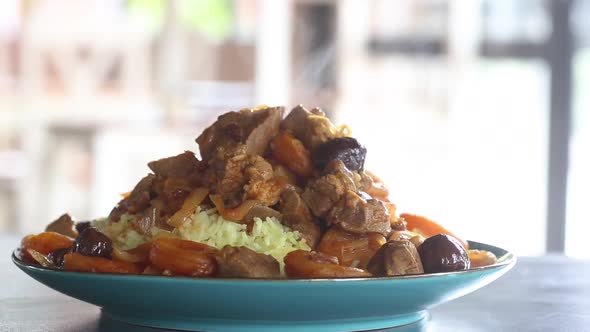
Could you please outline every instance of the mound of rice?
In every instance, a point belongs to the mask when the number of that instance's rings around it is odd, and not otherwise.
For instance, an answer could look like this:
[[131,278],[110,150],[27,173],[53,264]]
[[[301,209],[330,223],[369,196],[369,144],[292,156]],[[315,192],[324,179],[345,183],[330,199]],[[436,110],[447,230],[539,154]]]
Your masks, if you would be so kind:
[[[255,218],[255,222],[251,233],[247,233],[246,225],[228,221],[219,215],[215,209],[203,210],[197,208],[196,212],[182,225],[172,232],[180,238],[206,244],[220,249],[226,245],[235,246],[245,246],[259,253],[271,255],[280,263],[282,272],[284,265],[283,259],[290,252],[298,249],[311,250],[298,231],[294,231],[280,223],[278,219],[271,217],[265,219]],[[123,250],[128,250],[148,241],[159,233],[168,233],[167,231],[154,227],[149,235],[143,235],[134,230],[131,226],[134,217],[129,215],[123,215],[119,222],[112,223],[105,219],[94,220],[94,226],[113,240],[115,246]]]

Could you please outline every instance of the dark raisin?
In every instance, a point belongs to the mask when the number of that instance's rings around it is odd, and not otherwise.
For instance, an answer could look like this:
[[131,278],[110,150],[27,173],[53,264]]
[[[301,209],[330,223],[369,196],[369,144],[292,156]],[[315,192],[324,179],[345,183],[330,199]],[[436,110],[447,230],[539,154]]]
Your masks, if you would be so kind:
[[96,256],[101,257],[110,258],[113,250],[112,240],[104,234],[100,232],[94,227],[87,227],[76,239],[74,243],[73,251],[80,254],[88,256]]
[[72,252],[72,248],[62,248],[64,249],[59,249],[52,252],[47,255],[48,259],[52,261],[56,266],[57,267],[61,269],[63,267],[64,255]]
[[78,234],[82,233],[85,229],[91,226],[91,222],[87,221],[83,222],[80,222],[76,223],[75,227],[78,232]]

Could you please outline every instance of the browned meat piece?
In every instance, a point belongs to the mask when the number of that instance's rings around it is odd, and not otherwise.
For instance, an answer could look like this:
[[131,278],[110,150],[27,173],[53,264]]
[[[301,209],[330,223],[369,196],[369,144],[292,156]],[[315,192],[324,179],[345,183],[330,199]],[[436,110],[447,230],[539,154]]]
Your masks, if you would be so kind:
[[109,215],[109,219],[113,221],[119,221],[120,217],[125,213],[135,214],[143,210],[149,206],[150,202],[150,193],[152,185],[156,177],[154,174],[148,174],[146,177],[142,178],[129,195],[118,203]]
[[321,231],[319,226],[314,221],[309,209],[294,188],[291,188],[284,191],[281,195],[281,210],[283,214],[281,219],[281,223],[301,233],[302,237],[311,248],[315,248],[321,236]]
[[307,187],[303,193],[302,198],[315,216],[320,217],[325,217],[327,213],[331,210],[334,204],[339,201],[346,191],[356,191],[355,181],[353,180],[354,174],[346,169],[343,163],[339,160],[333,160],[326,168],[327,174],[319,178],[309,182]]
[[229,149],[238,144],[243,144],[245,147],[245,153],[252,154],[263,155],[267,148],[271,138],[277,134],[283,115],[284,107],[267,107],[262,109],[244,109],[237,112],[230,112],[219,116],[216,122],[205,130],[196,140],[199,145],[200,152],[203,160],[208,160],[214,157],[220,151]]
[[224,277],[247,278],[280,278],[280,270],[279,263],[271,256],[258,253],[246,247],[233,247],[228,245],[223,247],[217,257],[218,267],[218,277]]
[[279,200],[280,194],[286,187],[290,186],[286,178],[275,176],[271,164],[261,157],[257,155],[252,155],[240,154],[229,158],[225,160],[216,158],[211,161],[210,166],[207,172],[207,180],[213,193],[221,195],[224,201],[226,208],[233,208],[239,205],[244,201],[249,200],[257,200],[262,204],[268,206],[276,204]]
[[359,171],[360,178],[359,182],[360,186],[359,190],[365,192],[374,198],[387,201],[389,195],[389,191],[381,180],[369,171]]
[[174,156],[153,161],[147,164],[149,167],[156,175],[166,177],[179,177],[181,178],[190,177],[201,171],[200,162],[196,158],[193,152],[189,151],[185,151],[184,153]]
[[367,270],[376,276],[392,276],[412,274],[422,274],[424,271],[420,256],[414,244],[407,240],[400,240],[396,241],[390,241],[383,245],[371,259],[367,266]]
[[245,158],[245,163],[243,167],[243,174],[249,181],[253,182],[268,181],[273,177],[274,173],[271,164],[267,162],[264,158],[256,155],[250,155]]
[[49,232],[53,232],[68,236],[74,238],[78,237],[78,231],[76,230],[75,223],[69,214],[65,213],[46,227],[45,231]]
[[302,141],[306,148],[313,151],[318,145],[334,138],[342,136],[334,125],[330,121],[320,109],[314,109],[310,112],[305,109],[301,104],[293,109],[283,121],[281,125],[282,128],[291,131],[295,137]]
[[[246,153],[251,154],[263,155],[269,147],[269,143],[274,136],[279,132],[280,123],[283,118],[284,111],[284,107],[273,107],[267,109],[266,113],[262,121],[253,121],[251,125],[254,126],[244,143],[246,147]],[[254,112],[260,112],[259,110]]]
[[289,188],[284,191],[281,195],[281,205],[280,209],[283,214],[295,214],[300,215],[304,217],[309,220],[314,220],[310,212],[308,207],[299,194],[295,188]]
[[154,183],[153,190],[154,194],[165,204],[161,208],[162,213],[170,215],[179,210],[193,188],[188,178],[166,177],[167,178],[158,177]]
[[249,199],[258,201],[262,204],[269,206],[275,205],[279,200],[281,193],[287,188],[292,186],[287,182],[287,180],[281,177],[275,177],[271,179],[266,181],[250,181],[250,184],[244,186],[245,192],[244,201]]
[[334,206],[329,213],[326,218],[328,224],[338,225],[342,229],[348,232],[359,234],[363,234],[371,232],[379,233],[386,236],[391,232],[390,216],[383,202],[373,199],[366,201],[354,192],[349,190],[343,196]]
[[233,193],[239,192],[249,180],[258,181],[263,181],[271,179],[273,175],[272,166],[261,157],[257,156],[249,156],[244,154],[240,154],[226,159],[214,159],[211,163],[208,173],[208,179],[214,192],[227,196]]
[[150,162],[148,165],[155,174],[150,174],[145,177],[139,182],[128,196],[119,202],[117,206],[110,212],[109,219],[117,222],[124,213],[135,214],[144,212],[149,206],[154,204],[155,199],[158,204],[158,214],[153,214],[145,220],[148,224],[157,223],[159,215],[170,216],[179,209],[186,198],[195,187],[202,186],[202,181],[205,165],[200,162],[195,156],[193,152],[187,151],[176,156],[166,158]]

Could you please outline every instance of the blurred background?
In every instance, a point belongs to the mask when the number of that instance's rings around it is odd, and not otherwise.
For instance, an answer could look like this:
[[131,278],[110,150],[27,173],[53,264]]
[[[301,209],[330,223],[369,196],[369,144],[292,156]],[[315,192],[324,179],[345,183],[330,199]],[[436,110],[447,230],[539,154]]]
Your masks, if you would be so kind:
[[590,259],[586,232],[590,231],[587,202],[590,197],[590,95],[583,94],[590,89],[590,0],[341,0],[4,0],[0,2],[0,232],[21,234],[41,231],[46,224],[67,210],[79,220],[104,216],[147,170],[146,162],[186,150],[198,150],[194,138],[222,112],[262,104],[321,106],[337,124],[349,124],[355,137],[368,147],[367,167],[385,181],[399,210],[429,216],[466,238],[510,248],[520,255],[539,255],[550,251]]

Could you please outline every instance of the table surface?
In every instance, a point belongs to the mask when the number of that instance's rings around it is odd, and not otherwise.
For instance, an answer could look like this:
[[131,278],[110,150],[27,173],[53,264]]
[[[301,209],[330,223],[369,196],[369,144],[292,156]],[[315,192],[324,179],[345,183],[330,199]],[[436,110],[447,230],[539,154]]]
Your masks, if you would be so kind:
[[[475,292],[431,310],[431,319],[403,328],[390,329],[390,331],[516,331],[520,332],[537,331],[561,331],[565,332],[590,331],[590,261],[581,261],[559,256],[547,256],[543,257],[521,257],[515,268],[494,283]],[[102,315],[98,307],[70,298],[44,286],[21,272],[10,260],[11,251],[19,244],[19,237],[0,235],[0,332],[15,331],[35,332],[40,331],[130,331],[135,332],[160,331],[156,329],[132,326],[112,320]]]

